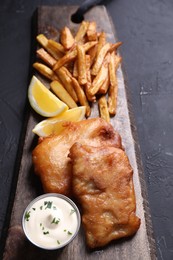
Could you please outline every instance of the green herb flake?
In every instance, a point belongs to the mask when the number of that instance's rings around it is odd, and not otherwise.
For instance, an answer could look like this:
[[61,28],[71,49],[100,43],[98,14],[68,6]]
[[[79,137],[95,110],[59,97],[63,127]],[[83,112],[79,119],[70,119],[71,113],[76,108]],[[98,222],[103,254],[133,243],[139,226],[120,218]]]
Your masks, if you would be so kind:
[[68,235],[72,235],[72,234],[69,230],[67,233]]
[[64,229],[64,233],[65,232],[68,230]]
[[45,235],[49,234],[49,231],[47,231],[42,233]]
[[43,206],[40,206],[40,210],[44,209],[43,208]]
[[37,209],[35,208],[31,208],[35,211]]
[[45,201],[44,204],[46,206],[45,209],[49,208],[50,210],[52,206],[53,201],[52,203],[52,201]]
[[70,214],[71,215],[75,212],[77,211],[75,209],[71,209]]
[[56,210],[57,209],[56,206],[53,206],[53,210]]
[[54,217],[51,223],[52,224],[58,224],[60,221],[59,217],[57,220],[55,217]]
[[61,241],[57,240],[57,244],[60,244],[60,242]]
[[24,217],[26,221],[29,221],[30,215],[30,213],[32,212],[28,211],[25,213],[25,217]]
[[42,223],[40,223],[40,228],[42,225]]

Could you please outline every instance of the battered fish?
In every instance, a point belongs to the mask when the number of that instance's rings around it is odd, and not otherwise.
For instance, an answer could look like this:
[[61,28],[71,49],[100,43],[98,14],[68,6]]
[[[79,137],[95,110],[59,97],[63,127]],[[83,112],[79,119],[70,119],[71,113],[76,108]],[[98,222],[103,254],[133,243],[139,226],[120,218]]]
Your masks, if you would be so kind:
[[44,191],[45,192],[51,192],[60,193],[69,196],[71,193],[71,186],[72,172],[70,160],[68,157],[69,150],[72,145],[77,141],[83,144],[88,144],[96,147],[99,146],[110,146],[121,147],[121,139],[118,133],[114,131],[113,127],[108,123],[104,120],[100,118],[95,118],[91,119],[85,120],[78,122],[68,122],[64,124],[64,130],[58,135],[40,139],[40,143],[37,145],[32,154],[32,157],[35,171],[40,177]]
[[140,219],[135,215],[136,207],[135,197],[132,177],[133,172],[126,154],[122,149],[108,146],[106,147],[94,147],[77,143],[71,147],[69,156],[72,160],[73,170],[73,180],[72,178],[73,193],[81,205],[82,209],[82,221],[85,229],[87,245],[91,248],[101,247],[104,246],[113,240],[133,235],[138,229],[140,225]]

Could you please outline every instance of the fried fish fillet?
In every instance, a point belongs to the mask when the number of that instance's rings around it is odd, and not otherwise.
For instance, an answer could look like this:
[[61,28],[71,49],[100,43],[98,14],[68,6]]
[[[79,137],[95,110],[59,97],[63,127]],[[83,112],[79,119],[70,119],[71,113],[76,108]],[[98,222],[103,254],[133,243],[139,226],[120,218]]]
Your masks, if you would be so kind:
[[83,144],[88,144],[94,146],[102,146],[106,145],[118,147],[122,147],[121,143],[121,139],[118,133],[114,130],[112,126],[104,120],[100,118],[93,118],[91,119],[85,120],[78,122],[66,122],[64,125],[64,130],[58,135],[40,139],[40,142],[33,151],[32,156],[33,163],[36,175],[37,173],[41,180],[43,188],[45,192],[50,192],[61,193],[65,195],[71,195],[71,183],[72,175],[70,159],[68,155],[70,147],[76,142],[78,141]]
[[126,154],[122,149],[108,146],[106,147],[94,147],[77,143],[76,143],[71,147],[69,156],[72,160],[73,174],[72,185],[74,194],[81,205],[82,209],[82,221],[85,229],[87,245],[91,248],[95,248],[104,246],[113,240],[133,235],[138,229],[140,225],[140,219],[135,215],[136,205],[134,189],[132,177],[133,172]]

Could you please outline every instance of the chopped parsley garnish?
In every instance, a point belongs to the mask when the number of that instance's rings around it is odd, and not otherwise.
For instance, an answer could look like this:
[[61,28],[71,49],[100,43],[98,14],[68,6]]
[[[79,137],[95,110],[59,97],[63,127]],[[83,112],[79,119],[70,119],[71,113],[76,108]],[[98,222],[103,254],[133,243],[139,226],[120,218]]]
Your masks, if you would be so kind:
[[53,206],[53,210],[56,210],[57,209],[56,206]]
[[49,210],[52,206],[52,203],[54,202],[50,201],[45,201],[44,204],[46,206],[45,209],[49,208]]
[[72,235],[72,234],[69,230],[67,233],[68,235]]
[[75,212],[77,211],[75,209],[71,209],[70,214],[71,215]]
[[64,229],[64,233],[65,232],[68,230]]
[[60,242],[61,241],[57,240],[57,243],[60,244]]
[[40,228],[42,225],[42,223],[40,223]]
[[28,221],[29,221],[30,215],[30,211],[27,211],[25,214],[25,220]]
[[57,219],[54,217],[51,223],[52,224],[58,224],[60,221],[60,219]]
[[45,235],[49,234],[49,231],[47,231],[42,233]]
[[44,209],[43,208],[43,206],[40,206],[40,210]]
[[35,211],[37,209],[35,208],[31,208]]

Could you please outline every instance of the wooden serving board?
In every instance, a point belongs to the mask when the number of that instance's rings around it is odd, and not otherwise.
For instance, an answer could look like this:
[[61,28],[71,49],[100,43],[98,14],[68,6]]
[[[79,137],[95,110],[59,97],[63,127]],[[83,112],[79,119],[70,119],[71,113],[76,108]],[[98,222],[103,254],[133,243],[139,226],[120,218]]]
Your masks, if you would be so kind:
[[[22,215],[25,208],[31,200],[42,193],[40,183],[35,175],[32,167],[31,152],[36,144],[37,139],[32,132],[33,127],[40,119],[31,110],[28,122],[22,153],[14,202],[11,213],[11,218],[8,231],[4,253],[4,259],[49,259],[76,260],[81,259],[90,260],[94,259],[103,260],[125,260],[139,260],[137,259],[145,260],[156,259],[156,253],[149,210],[148,205],[145,182],[141,165],[139,148],[136,136],[136,129],[134,124],[128,97],[128,91],[121,66],[118,70],[118,83],[119,87],[118,94],[118,104],[117,115],[111,119],[111,123],[120,134],[122,138],[123,144],[128,155],[134,171],[134,183],[136,196],[137,214],[141,219],[141,226],[137,233],[131,238],[112,242],[107,246],[99,250],[90,251],[86,248],[82,226],[78,235],[71,244],[60,250],[49,251],[40,249],[32,245],[25,237],[22,230],[21,223]],[[43,33],[52,38],[57,39],[60,31],[64,26],[68,26],[74,33],[79,25],[71,22],[71,16],[78,8],[74,6],[58,6],[52,7],[46,6],[38,7],[38,29],[37,33]],[[106,31],[108,41],[113,42],[117,42],[116,34],[109,16],[104,6],[98,6],[91,9],[85,16],[85,20],[96,20],[98,27],[98,31]],[[98,109],[96,105],[92,109],[92,117],[98,116]]]

